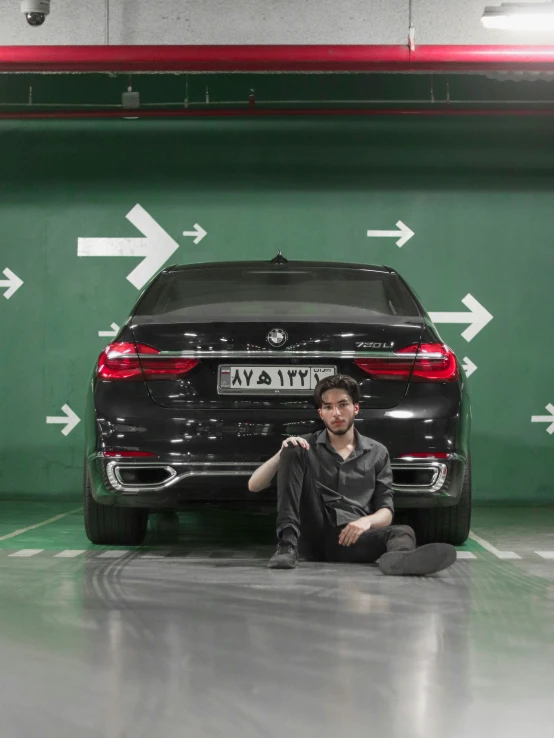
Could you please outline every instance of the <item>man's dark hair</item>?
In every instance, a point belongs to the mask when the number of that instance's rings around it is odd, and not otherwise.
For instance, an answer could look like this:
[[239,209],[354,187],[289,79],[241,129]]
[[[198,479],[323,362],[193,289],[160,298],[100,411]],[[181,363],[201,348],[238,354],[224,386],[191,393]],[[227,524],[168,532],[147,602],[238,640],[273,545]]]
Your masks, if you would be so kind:
[[323,403],[322,396],[326,392],[333,389],[341,389],[346,391],[354,404],[360,402],[360,391],[359,384],[351,376],[338,374],[338,375],[329,376],[321,380],[316,386],[314,392],[314,403],[317,408],[321,408]]

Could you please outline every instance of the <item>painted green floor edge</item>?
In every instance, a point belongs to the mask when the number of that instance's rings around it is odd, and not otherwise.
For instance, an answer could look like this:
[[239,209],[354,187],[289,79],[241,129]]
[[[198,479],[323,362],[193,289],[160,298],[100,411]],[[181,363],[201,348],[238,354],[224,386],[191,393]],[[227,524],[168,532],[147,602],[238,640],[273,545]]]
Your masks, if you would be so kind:
[[[180,549],[233,548],[274,545],[274,515],[263,515],[234,511],[203,508],[195,511],[179,513],[179,528],[160,528],[156,517],[152,515],[145,543],[141,547],[115,546],[109,548],[130,550],[137,549]],[[20,501],[10,503],[0,502],[0,550],[38,549],[51,550],[98,550],[108,548],[90,543],[85,533],[82,508],[69,503],[37,503],[30,506]],[[485,550],[471,538],[458,550],[467,551],[480,551]]]

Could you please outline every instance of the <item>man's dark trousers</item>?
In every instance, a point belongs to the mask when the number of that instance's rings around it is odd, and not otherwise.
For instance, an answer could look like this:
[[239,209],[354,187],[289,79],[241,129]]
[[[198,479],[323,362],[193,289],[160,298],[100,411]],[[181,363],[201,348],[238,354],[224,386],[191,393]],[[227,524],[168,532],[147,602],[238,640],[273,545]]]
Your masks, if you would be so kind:
[[309,459],[310,452],[300,447],[287,447],[282,450],[278,467],[277,488],[278,497],[277,512],[277,535],[284,540],[295,541],[298,537],[300,553],[309,560],[360,563],[374,563],[385,553],[392,551],[413,551],[416,547],[415,534],[409,526],[394,525],[383,528],[371,529],[361,534],[357,542],[349,546],[338,545],[339,532],[346,526],[338,526],[333,523],[331,515],[317,491]]

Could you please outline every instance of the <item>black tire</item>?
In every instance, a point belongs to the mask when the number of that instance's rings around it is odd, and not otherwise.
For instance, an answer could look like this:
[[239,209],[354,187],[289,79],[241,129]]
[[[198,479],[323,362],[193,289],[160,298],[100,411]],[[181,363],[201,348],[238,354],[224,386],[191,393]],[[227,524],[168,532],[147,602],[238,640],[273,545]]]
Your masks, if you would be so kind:
[[419,545],[436,542],[443,542],[461,546],[467,540],[470,531],[471,515],[471,463],[469,455],[464,476],[461,494],[458,504],[454,506],[414,510],[410,511],[409,523],[413,528]]
[[88,465],[85,459],[84,470],[84,508],[85,528],[87,536],[92,543],[103,545],[118,545],[133,546],[140,545],[144,540],[146,533],[148,518],[148,510],[137,508],[123,508],[98,504],[93,498]]

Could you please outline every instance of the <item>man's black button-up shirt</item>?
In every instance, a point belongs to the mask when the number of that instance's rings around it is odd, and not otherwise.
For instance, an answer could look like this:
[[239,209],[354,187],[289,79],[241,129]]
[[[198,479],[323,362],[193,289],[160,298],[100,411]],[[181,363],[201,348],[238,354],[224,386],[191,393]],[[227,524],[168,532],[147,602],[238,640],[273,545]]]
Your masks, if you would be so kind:
[[377,511],[382,508],[387,508],[394,512],[392,483],[392,473],[388,451],[385,446],[374,440],[360,434],[355,430],[356,445],[351,454],[344,460],[330,444],[327,431],[302,436],[310,443],[309,459],[310,466],[316,488],[336,525],[341,526]]

